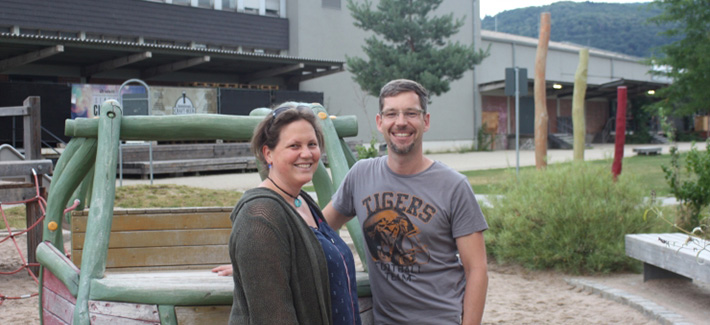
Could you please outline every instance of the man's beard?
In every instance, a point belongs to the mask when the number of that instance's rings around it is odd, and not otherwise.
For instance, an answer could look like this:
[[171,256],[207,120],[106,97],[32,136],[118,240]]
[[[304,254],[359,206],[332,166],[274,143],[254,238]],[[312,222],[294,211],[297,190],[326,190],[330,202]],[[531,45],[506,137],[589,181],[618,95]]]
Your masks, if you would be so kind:
[[408,153],[411,152],[414,147],[414,142],[409,145],[403,147],[399,147],[395,145],[394,145],[393,141],[390,140],[388,144],[394,153],[403,155]]

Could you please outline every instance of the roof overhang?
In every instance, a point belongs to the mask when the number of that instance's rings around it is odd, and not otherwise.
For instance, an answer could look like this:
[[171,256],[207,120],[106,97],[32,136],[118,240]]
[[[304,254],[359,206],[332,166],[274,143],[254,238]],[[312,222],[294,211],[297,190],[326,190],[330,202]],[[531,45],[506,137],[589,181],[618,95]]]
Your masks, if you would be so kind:
[[268,54],[251,53],[228,50],[167,45],[39,35],[20,35],[0,32],[0,74],[15,75],[33,75],[91,78],[124,80],[138,77],[146,81],[178,82],[187,83],[191,82],[268,83],[277,80],[286,85],[296,85],[300,82],[344,71],[344,62],[293,57]]
[[[627,96],[634,96],[644,94],[651,90],[656,90],[668,86],[668,83],[664,82],[643,81],[624,79],[618,79],[605,83],[596,85],[588,84],[586,92],[585,99],[608,98],[616,98],[617,94],[617,87],[622,86],[627,86]],[[546,81],[546,94],[548,98],[571,98],[573,94],[574,83],[562,82]],[[482,94],[491,93],[501,93],[505,88],[505,80],[499,80],[479,85],[479,90]],[[534,80],[528,80],[529,90],[533,87]],[[555,89],[554,84],[560,85],[561,89]],[[528,95],[532,96],[532,92],[528,90]]]

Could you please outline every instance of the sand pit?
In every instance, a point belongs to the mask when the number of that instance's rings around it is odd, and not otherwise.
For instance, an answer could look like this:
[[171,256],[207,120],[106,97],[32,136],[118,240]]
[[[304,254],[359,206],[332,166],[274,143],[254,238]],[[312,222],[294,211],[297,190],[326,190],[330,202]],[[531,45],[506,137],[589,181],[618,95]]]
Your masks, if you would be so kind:
[[[520,267],[490,263],[488,297],[484,317],[484,324],[607,324],[611,323],[634,324],[660,324],[630,306],[612,301],[570,285],[565,282],[566,275],[553,272],[535,272],[526,270]],[[38,303],[38,296],[26,299],[3,301],[0,307],[0,324],[39,324]],[[37,292],[37,287],[31,277],[24,271],[12,276],[0,275],[0,293],[9,296],[18,296]],[[0,272],[7,272],[18,268],[21,264],[19,257],[10,239],[0,244]],[[619,281],[628,284],[637,280],[640,275],[621,275],[608,277],[585,277],[585,279],[598,280],[610,284]],[[690,308],[692,313],[693,306],[704,305],[706,299],[710,299],[710,290],[705,291],[701,288],[699,292],[693,292]],[[17,241],[24,251],[26,249],[25,236],[20,236]],[[663,300],[672,300],[676,304],[683,304],[676,295]],[[0,239],[6,236],[6,232],[0,232]],[[692,316],[686,316],[687,320],[692,320]],[[702,313],[696,317],[705,317]]]

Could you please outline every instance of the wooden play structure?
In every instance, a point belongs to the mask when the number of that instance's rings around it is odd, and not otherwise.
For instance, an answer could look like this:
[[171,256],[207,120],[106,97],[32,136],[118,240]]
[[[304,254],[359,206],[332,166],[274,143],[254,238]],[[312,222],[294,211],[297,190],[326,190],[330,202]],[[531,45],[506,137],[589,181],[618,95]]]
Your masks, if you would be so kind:
[[[206,115],[158,116],[123,116],[118,102],[111,100],[102,104],[99,119],[66,120],[66,135],[73,137],[57,163],[49,195],[43,231],[43,242],[37,247],[37,257],[41,265],[40,292],[41,319],[44,324],[132,323],[139,324],[198,324],[227,323],[232,302],[233,282],[232,277],[220,277],[209,271],[212,266],[229,263],[227,244],[231,226],[228,216],[232,208],[114,209],[117,158],[120,140],[162,141],[203,140],[248,141],[256,126],[270,110],[258,108],[250,116]],[[317,116],[324,131],[330,175],[321,161],[313,180],[320,206],[325,206],[355,159],[342,138],[357,135],[357,125],[355,116],[330,117],[321,104],[308,104]],[[65,256],[62,237],[63,209],[76,193],[82,198],[90,195],[89,210],[72,214],[72,261]],[[366,273],[357,275],[361,312],[369,308],[369,284]],[[355,219],[347,225],[360,258],[365,256],[359,226]],[[366,323],[369,316],[365,313],[362,320]]]
[[[13,146],[6,144],[0,145],[0,199],[0,203],[19,202],[24,202],[26,207],[28,233],[27,242],[28,254],[27,259],[28,265],[36,265],[35,250],[42,238],[42,231],[37,227],[31,227],[40,220],[42,213],[39,200],[32,198],[46,197],[46,190],[47,180],[44,176],[52,173],[53,162],[41,156],[41,104],[40,97],[32,96],[25,99],[22,106],[0,107],[0,117],[21,116],[23,123],[23,153],[16,150]],[[29,267],[33,273],[38,273],[38,267],[33,266]]]

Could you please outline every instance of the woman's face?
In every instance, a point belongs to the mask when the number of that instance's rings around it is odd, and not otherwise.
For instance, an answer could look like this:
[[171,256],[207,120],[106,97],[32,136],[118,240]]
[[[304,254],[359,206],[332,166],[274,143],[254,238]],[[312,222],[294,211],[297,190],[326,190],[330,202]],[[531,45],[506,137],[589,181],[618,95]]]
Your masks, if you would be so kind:
[[269,176],[278,180],[293,190],[299,189],[305,184],[310,182],[317,168],[321,153],[315,131],[311,124],[304,120],[298,120],[283,127],[279,137],[279,141],[273,149],[264,146],[264,156],[268,162],[272,165]]

